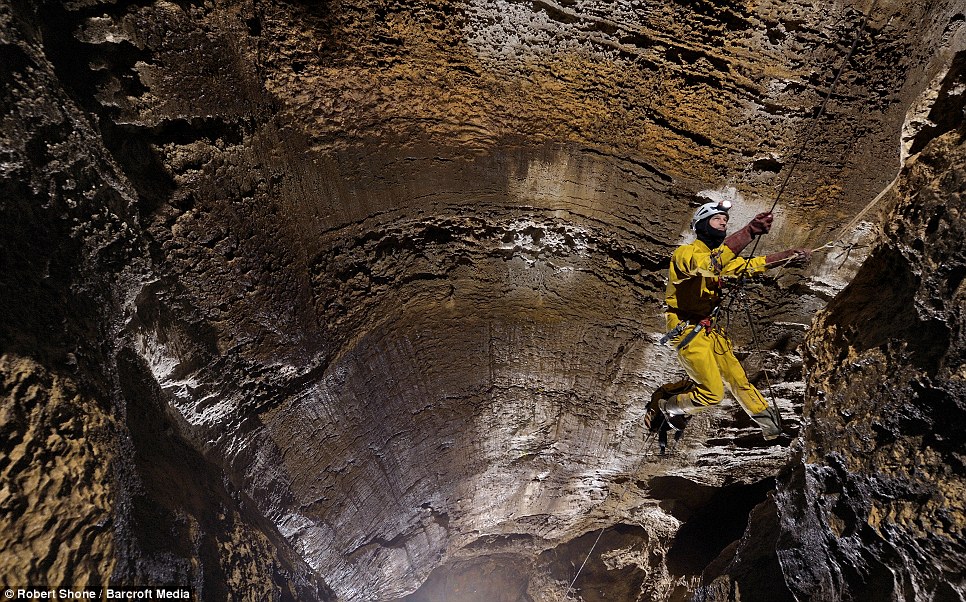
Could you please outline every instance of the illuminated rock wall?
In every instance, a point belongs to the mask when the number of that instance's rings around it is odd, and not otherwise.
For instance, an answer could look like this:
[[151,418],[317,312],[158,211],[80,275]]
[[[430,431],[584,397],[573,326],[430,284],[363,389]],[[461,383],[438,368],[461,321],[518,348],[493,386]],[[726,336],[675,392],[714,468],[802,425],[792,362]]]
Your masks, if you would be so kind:
[[[787,544],[796,522],[822,521],[804,510],[818,489],[795,485],[821,472],[838,417],[828,415],[842,354],[811,352],[807,380],[797,351],[813,318],[858,273],[849,302],[834,300],[810,346],[831,350],[856,298],[892,304],[901,299],[879,294],[898,251],[869,253],[879,223],[917,224],[885,213],[926,184],[909,175],[864,211],[895,180],[902,160],[945,132],[932,154],[956,167],[962,12],[955,3],[878,3],[864,27],[863,6],[837,3],[627,3],[111,2],[78,1],[0,4],[3,135],[0,151],[0,279],[4,534],[0,582],[189,585],[208,599],[437,600],[553,600],[564,594],[592,546],[595,552],[570,592],[584,600],[685,599],[699,592],[734,597],[749,573],[738,560],[757,557],[758,591],[854,593],[869,573],[837,581],[807,558],[828,548]],[[732,195],[736,223],[768,208],[797,160],[760,253],[839,240],[861,244],[820,254],[807,270],[785,270],[750,286],[730,325],[752,377],[784,408],[794,445],[767,445],[731,401],[700,417],[670,460],[648,455],[640,418],[652,388],[680,375],[671,351],[659,346],[666,258],[683,239],[699,192]],[[857,35],[858,43],[821,120],[812,119]],[[755,351],[743,304],[756,317],[763,353]],[[892,516],[871,497],[854,502],[878,517]],[[952,226],[935,234],[955,249]],[[943,331],[952,349],[960,333]]]

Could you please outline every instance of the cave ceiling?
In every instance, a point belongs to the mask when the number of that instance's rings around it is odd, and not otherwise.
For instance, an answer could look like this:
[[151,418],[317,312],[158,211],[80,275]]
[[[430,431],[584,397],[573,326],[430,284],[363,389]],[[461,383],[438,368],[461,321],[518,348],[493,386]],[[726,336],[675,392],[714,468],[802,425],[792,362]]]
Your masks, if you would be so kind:
[[[659,346],[667,259],[688,236],[689,217],[702,198],[730,197],[736,223],[776,206],[776,225],[758,252],[842,242],[854,247],[824,250],[806,270],[789,270],[752,285],[736,309],[734,329],[756,380],[768,366],[773,390],[798,435],[806,390],[798,348],[814,316],[852,279],[866,255],[902,164],[940,124],[927,118],[956,48],[962,48],[963,8],[955,2],[601,1],[153,1],[3,3],[4,50],[9,88],[4,99],[31,128],[5,127],[9,152],[38,157],[30,144],[47,143],[47,169],[15,174],[36,192],[48,186],[61,201],[95,206],[110,244],[84,246],[92,272],[111,262],[117,311],[98,334],[124,351],[130,370],[152,380],[165,419],[324,582],[333,600],[400,600],[422,586],[428,600],[449,588],[434,570],[447,567],[463,581],[558,596],[599,528],[625,525],[608,536],[613,550],[645,540],[665,549],[681,525],[717,494],[740,508],[761,496],[793,449],[758,442],[755,427],[730,403],[697,421],[677,461],[647,459],[641,414],[653,388],[680,375],[671,349]],[[658,562],[644,584],[702,569]],[[97,356],[76,352],[70,359],[91,372]]]

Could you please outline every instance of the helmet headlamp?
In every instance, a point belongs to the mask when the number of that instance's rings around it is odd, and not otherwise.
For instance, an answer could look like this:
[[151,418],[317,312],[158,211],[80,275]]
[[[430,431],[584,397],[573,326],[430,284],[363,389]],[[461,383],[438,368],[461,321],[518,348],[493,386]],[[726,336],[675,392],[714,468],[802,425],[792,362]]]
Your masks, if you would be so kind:
[[698,222],[718,214],[727,214],[732,205],[731,201],[723,198],[722,200],[714,201],[703,204],[696,210],[691,221],[691,229],[694,230]]

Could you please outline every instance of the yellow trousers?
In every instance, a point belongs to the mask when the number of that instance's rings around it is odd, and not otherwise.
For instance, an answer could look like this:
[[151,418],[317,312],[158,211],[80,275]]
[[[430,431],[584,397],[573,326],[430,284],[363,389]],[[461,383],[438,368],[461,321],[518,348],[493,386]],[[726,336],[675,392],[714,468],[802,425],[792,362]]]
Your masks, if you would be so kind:
[[[678,351],[678,358],[689,377],[698,385],[689,392],[685,394],[694,406],[707,406],[718,404],[724,397],[725,385],[749,416],[761,413],[768,408],[768,404],[762,395],[748,380],[743,368],[735,356],[730,340],[719,329],[703,330],[683,348]],[[687,335],[682,335],[672,342],[676,345]]]

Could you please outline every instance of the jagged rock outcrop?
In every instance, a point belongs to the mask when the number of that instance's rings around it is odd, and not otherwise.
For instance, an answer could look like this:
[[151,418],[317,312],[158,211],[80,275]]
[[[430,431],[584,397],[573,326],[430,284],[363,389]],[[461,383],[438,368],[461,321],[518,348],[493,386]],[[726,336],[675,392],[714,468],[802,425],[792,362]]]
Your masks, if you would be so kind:
[[964,344],[966,249],[966,147],[963,93],[966,88],[966,54],[960,54],[943,92],[952,98],[944,125],[955,129],[933,140],[909,163],[898,188],[899,204],[889,217],[883,242],[875,249],[850,286],[830,304],[807,343],[810,364],[807,443],[800,460],[778,491],[783,527],[778,551],[794,591],[816,600],[864,599],[949,600],[966,598],[966,536],[963,509],[966,505],[966,470],[963,433],[966,426],[966,359]]
[[[739,197],[736,222],[767,208],[789,174],[767,250],[839,240],[866,244],[885,209],[926,186],[926,169],[957,174],[959,74],[951,51],[962,47],[964,16],[955,2],[905,4],[510,2],[444,2],[73,1],[0,2],[0,45],[3,121],[0,151],[0,424],[3,524],[0,583],[190,585],[202,599],[399,600],[553,600],[570,593],[584,600],[722,598],[859,597],[896,566],[888,559],[843,576],[840,559],[909,545],[936,555],[894,587],[898,597],[956,592],[938,585],[944,555],[905,528],[864,537],[906,517],[907,507],[884,499],[868,458],[844,448],[842,410],[862,417],[883,402],[847,394],[839,363],[870,358],[887,366],[897,391],[913,376],[955,408],[955,352],[886,344],[930,327],[954,351],[962,337],[923,313],[916,321],[882,318],[904,332],[848,331],[858,302],[889,312],[909,298],[941,316],[956,311],[955,267],[916,294],[919,250],[899,232],[882,251],[835,249],[805,272],[783,271],[746,291],[766,349],[755,353],[742,308],[732,325],[751,373],[785,409],[797,446],[763,445],[749,421],[728,404],[695,419],[689,436],[669,461],[646,456],[640,417],[649,391],[675,373],[673,355],[658,346],[666,256],[684,235],[696,192]],[[956,220],[930,223],[917,196],[895,222],[913,231],[921,221],[954,267]],[[955,539],[962,518],[939,512],[955,493],[956,472],[936,478],[951,490],[922,501],[932,534]],[[811,334],[808,387],[796,350],[813,316],[859,273]],[[898,464],[888,483],[896,499],[934,492]],[[849,517],[830,520],[814,500],[838,481]],[[930,470],[956,465],[956,438],[927,447]],[[821,120],[812,119],[855,39],[858,43]],[[882,196],[908,154],[921,153],[893,196]],[[897,451],[925,434],[888,422]],[[838,555],[824,525],[858,530]],[[890,298],[878,291],[885,269],[904,275]],[[883,381],[864,367],[854,377],[871,393]]]
[[966,541],[962,511],[966,486],[962,432],[966,415],[962,319],[964,310],[963,278],[966,273],[963,193],[966,171],[966,53],[959,53],[940,82],[925,132],[912,148],[916,149],[891,194],[893,206],[880,240],[853,280],[817,318],[805,342],[808,383],[804,418],[808,425],[794,459],[779,478],[775,496],[756,511],[769,519],[750,529],[722,572],[706,574],[706,599],[773,599],[775,583],[757,583],[750,565],[761,558],[743,559],[742,554],[764,556],[783,578],[778,581],[800,600],[956,600],[966,596]]

